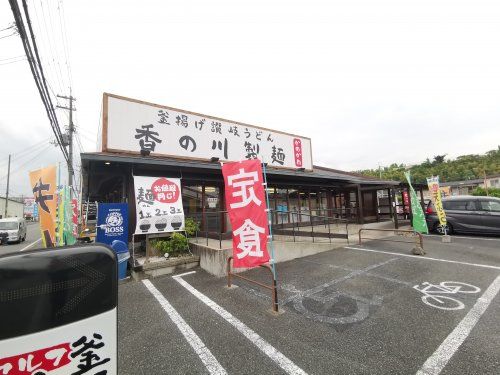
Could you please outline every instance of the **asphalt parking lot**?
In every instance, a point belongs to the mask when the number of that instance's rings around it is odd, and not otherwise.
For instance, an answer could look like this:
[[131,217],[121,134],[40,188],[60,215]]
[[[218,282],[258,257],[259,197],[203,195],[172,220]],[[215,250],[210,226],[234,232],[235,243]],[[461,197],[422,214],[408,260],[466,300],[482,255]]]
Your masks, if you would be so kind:
[[[277,264],[280,310],[284,313],[277,315],[270,314],[271,302],[270,292],[241,280],[235,279],[236,288],[227,289],[225,278],[218,279],[198,269],[191,273],[163,277],[143,282],[128,282],[119,287],[119,374],[148,374],[159,373],[182,374],[262,374],[500,374],[500,238],[454,238],[451,244],[442,244],[439,236],[427,236],[424,241],[426,256],[412,256],[410,245],[383,241],[367,242],[283,263]],[[245,272],[246,276],[269,284],[269,272],[260,268]]]

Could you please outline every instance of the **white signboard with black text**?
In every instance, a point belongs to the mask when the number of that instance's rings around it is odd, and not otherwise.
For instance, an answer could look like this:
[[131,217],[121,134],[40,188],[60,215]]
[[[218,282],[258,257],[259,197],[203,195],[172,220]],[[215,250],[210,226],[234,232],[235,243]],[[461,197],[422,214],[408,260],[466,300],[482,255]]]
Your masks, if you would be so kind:
[[136,206],[136,213],[137,217],[135,234],[165,233],[184,230],[184,215],[182,203],[181,186],[181,181],[177,178],[134,176],[134,186]]
[[104,94],[103,138],[102,151],[139,152],[148,152],[154,155],[159,155],[206,160],[217,158],[221,161],[238,161],[259,158],[270,166],[296,169],[300,168],[313,169],[311,143],[309,138],[297,136],[190,112],[152,104],[108,94]]

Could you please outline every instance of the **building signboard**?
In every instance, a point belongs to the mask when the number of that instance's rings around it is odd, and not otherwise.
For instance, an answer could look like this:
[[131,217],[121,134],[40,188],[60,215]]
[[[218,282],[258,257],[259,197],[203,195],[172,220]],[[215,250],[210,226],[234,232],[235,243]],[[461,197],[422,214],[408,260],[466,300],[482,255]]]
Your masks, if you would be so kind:
[[126,152],[159,155],[181,158],[190,158],[200,160],[211,160],[215,157],[222,161],[239,161],[259,158],[269,166],[296,169],[301,168],[312,170],[313,166],[312,159],[311,140],[307,138],[191,112],[144,102],[104,93],[103,102],[103,119],[102,152]]
[[34,212],[35,200],[34,198],[24,198],[24,210],[23,208],[24,217],[30,218],[34,216]]
[[134,186],[137,218],[135,234],[165,233],[184,230],[184,216],[181,191],[181,183],[179,178],[174,178],[138,176],[134,176]]

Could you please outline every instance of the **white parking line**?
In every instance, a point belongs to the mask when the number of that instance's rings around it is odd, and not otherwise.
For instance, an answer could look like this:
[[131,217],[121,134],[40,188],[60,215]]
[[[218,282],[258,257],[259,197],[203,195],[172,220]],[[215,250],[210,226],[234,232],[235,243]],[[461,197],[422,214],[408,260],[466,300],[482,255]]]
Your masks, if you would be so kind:
[[404,254],[394,252],[378,250],[346,246],[345,249],[367,252],[372,252],[392,255],[395,256],[410,257],[419,260],[434,261],[450,263],[459,264],[484,268],[500,270],[500,267],[482,264],[471,263],[458,261],[449,260],[429,257],[423,256]]
[[497,277],[462,320],[437,349],[427,360],[422,367],[417,373],[417,375],[436,375],[440,373],[457,350],[465,340],[488,307],[493,299],[495,298],[500,290],[500,276]]
[[204,303],[234,327],[255,345],[259,349],[283,369],[287,373],[292,375],[299,374],[307,375],[306,373],[289,359],[242,322],[235,317],[230,313],[193,287],[179,276],[172,277],[180,284],[201,301]]
[[[500,241],[500,238],[492,238],[478,237],[462,236],[458,236],[454,235],[453,234],[452,239],[457,239],[455,238],[462,239],[478,240],[491,241]],[[442,235],[427,234],[423,234],[423,237],[442,237]]]
[[42,238],[39,238],[39,239],[23,248],[20,250],[18,251],[23,251],[28,249],[32,247],[34,245],[42,240]]
[[153,295],[167,313],[170,318],[174,323],[204,364],[210,374],[215,374],[220,375],[227,374],[226,370],[221,365],[193,330],[166,299],[149,280],[143,280],[143,283],[146,287]]

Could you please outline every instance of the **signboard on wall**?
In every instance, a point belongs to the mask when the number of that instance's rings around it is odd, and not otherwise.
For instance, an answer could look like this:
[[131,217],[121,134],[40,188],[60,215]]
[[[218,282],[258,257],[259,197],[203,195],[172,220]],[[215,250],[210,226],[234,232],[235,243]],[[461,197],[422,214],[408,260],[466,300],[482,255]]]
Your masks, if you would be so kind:
[[23,213],[25,217],[32,217],[34,216],[34,212],[35,200],[34,198],[24,198],[24,202]]
[[239,161],[259,158],[270,166],[276,167],[312,170],[313,166],[312,160],[311,139],[222,119],[109,94],[103,94],[103,123],[102,152],[148,152],[154,155],[161,155],[202,160],[217,158],[222,161]]
[[165,233],[184,230],[184,214],[183,210],[180,179],[174,178],[138,176],[134,176],[134,186],[136,206],[136,213],[137,217],[135,234]]

